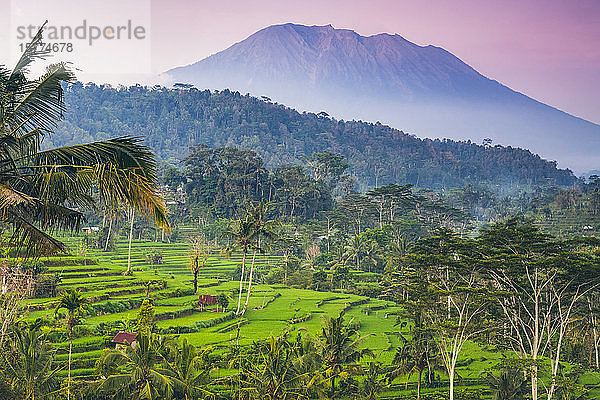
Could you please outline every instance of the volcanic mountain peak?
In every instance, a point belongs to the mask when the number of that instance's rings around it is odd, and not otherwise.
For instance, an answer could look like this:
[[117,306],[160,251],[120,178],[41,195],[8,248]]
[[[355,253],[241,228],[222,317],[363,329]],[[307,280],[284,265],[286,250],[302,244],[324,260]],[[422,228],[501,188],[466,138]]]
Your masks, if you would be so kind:
[[364,37],[349,29],[336,29],[330,25],[310,26],[288,23],[264,28],[245,39],[220,52],[188,66],[172,69],[166,73],[173,82],[191,83],[200,88],[225,89],[266,96],[300,110],[324,111],[338,118],[380,121],[423,137],[441,137],[479,142],[489,137],[496,144],[524,147],[546,158],[559,161],[562,167],[569,167],[581,172],[599,167],[600,126],[565,113],[528,97],[482,75],[450,52],[435,46],[419,46],[396,34],[383,33]]

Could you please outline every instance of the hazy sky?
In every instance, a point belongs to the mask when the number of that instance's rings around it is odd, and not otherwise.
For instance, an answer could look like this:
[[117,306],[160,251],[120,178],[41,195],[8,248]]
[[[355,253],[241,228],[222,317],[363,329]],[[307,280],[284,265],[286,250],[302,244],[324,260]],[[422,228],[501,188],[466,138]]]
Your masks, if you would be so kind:
[[[82,19],[82,10],[89,21],[100,20],[99,26],[121,23],[116,16],[144,25],[148,39],[133,50],[112,50],[100,44],[95,45],[95,53],[102,53],[102,59],[91,61],[89,52],[74,52],[72,61],[83,70],[78,75],[83,80],[89,80],[131,83],[174,67],[194,62],[223,49],[268,25],[289,22],[316,25],[332,24],[335,28],[350,28],[365,36],[382,32],[397,33],[421,46],[431,44],[445,48],[482,73],[532,97],[576,115],[600,124],[600,0],[368,0],[312,0],[294,1],[256,0],[250,1],[134,0],[96,1],[59,0],[58,15],[44,9],[45,2],[30,0],[0,0],[27,17],[40,11],[35,20],[48,13],[48,20],[71,18],[73,25]],[[0,19],[1,26],[10,26],[10,32],[0,32],[0,49],[5,55],[14,44],[15,24],[5,20],[12,18],[3,13]],[[125,7],[126,11],[117,13],[113,7]],[[79,4],[78,9],[71,9],[68,3]],[[0,63],[6,62],[7,57],[0,56]]]

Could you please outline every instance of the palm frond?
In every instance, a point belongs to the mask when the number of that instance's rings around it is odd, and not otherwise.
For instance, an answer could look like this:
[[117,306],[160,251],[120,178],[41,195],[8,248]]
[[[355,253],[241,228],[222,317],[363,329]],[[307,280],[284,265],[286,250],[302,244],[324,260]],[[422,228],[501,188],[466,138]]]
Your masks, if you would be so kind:
[[25,75],[28,73],[28,67],[34,60],[44,58],[49,55],[49,51],[44,49],[39,45],[42,40],[42,36],[43,30],[48,21],[45,21],[36,34],[29,44],[28,42],[25,50],[16,64],[12,71],[7,77],[7,91],[15,91],[18,87],[18,85],[21,81],[26,79]]
[[[54,184],[56,194],[63,194],[67,200],[78,203],[90,200],[86,197],[74,197],[90,189],[93,181],[97,186],[101,205],[107,209],[113,209],[124,203],[134,208],[142,215],[150,215],[162,229],[169,229],[166,206],[154,182],[156,177],[156,166],[153,154],[149,148],[140,144],[141,139],[128,136],[109,140],[48,150],[37,153],[34,160],[34,169],[44,171],[46,177],[43,192],[49,194]],[[69,194],[68,185],[72,182],[79,185],[70,187],[74,190]],[[50,196],[53,201],[57,200],[57,196]]]
[[126,136],[112,139],[84,144],[62,147],[38,152],[35,156],[34,163],[39,168],[58,165],[69,166],[77,168],[93,167],[104,164],[113,164],[119,169],[132,169],[139,170],[139,174],[151,181],[156,180],[156,164],[154,154],[148,147],[141,144],[142,139],[137,137],[129,136]]
[[159,227],[170,231],[170,225],[167,217],[168,213],[165,203],[158,190],[152,182],[145,177],[131,170],[120,170],[111,165],[100,165],[95,168],[95,175],[99,191],[100,200],[103,205],[110,209],[124,203],[135,209],[142,215],[151,217]]
[[46,73],[36,80],[23,83],[16,93],[12,93],[13,100],[4,114],[4,119],[3,124],[10,127],[13,132],[17,130],[25,133],[30,131],[35,128],[46,131],[51,130],[62,117],[64,110],[63,93],[62,82],[70,82],[74,79],[74,75],[70,72],[64,63],[50,65],[47,69]]
[[[34,129],[26,133],[20,133],[12,131],[0,136],[0,172],[6,172],[10,171],[14,173],[18,171],[20,159],[27,155],[34,154],[39,147],[39,137],[41,133],[38,129]],[[21,126],[14,129],[19,130]]]
[[92,196],[95,178],[92,170],[78,170],[74,171],[58,166],[54,168],[50,168],[44,172],[37,173],[34,177],[30,191],[37,194],[44,201],[56,204],[63,205],[67,204],[71,207],[78,207],[95,209],[95,202]]
[[43,26],[38,32],[12,71],[0,66],[0,221],[13,226],[12,244],[29,255],[37,256],[55,251],[65,251],[64,245],[47,234],[44,230],[78,230],[83,217],[78,208],[92,208],[96,206],[95,195],[99,198],[100,205],[107,210],[114,210],[125,204],[137,210],[140,214],[152,217],[161,228],[170,229],[166,207],[156,184],[156,161],[151,150],[140,143],[142,139],[129,136],[104,141],[40,151],[40,143],[44,134],[49,133],[61,118],[64,110],[63,83],[72,81],[74,77],[65,63],[52,64],[38,80],[27,79],[28,67],[35,59],[43,58],[45,53],[39,45],[42,39]]
[[39,251],[41,255],[59,251],[65,251],[64,245],[43,231],[45,229],[78,230],[84,216],[79,212],[60,205],[44,201],[4,185],[0,185],[0,221],[11,224],[14,228],[10,243],[19,250],[25,250],[25,254],[35,254]]
[[30,205],[36,203],[38,199],[7,186],[0,183],[0,218],[2,218],[2,214],[10,208],[19,206]]
[[[76,211],[57,205],[47,203],[35,208],[36,212],[23,212],[19,209],[14,209],[10,210],[4,214],[2,220],[9,223],[13,226],[13,233],[10,240],[11,245],[20,251],[23,250],[26,256],[35,256],[49,255],[59,252],[65,252],[66,249],[64,244],[43,231],[43,229],[78,230],[83,219],[83,215]],[[27,218],[32,216],[36,219],[33,221]]]

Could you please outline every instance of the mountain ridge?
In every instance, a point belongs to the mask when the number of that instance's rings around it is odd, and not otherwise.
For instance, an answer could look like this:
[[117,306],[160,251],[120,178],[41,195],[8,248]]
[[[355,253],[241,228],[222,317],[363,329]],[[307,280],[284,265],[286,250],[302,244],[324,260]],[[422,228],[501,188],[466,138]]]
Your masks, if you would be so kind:
[[337,29],[331,26],[308,26],[288,23],[266,27],[224,50],[190,65],[171,69],[165,73],[172,81],[194,84],[199,88],[222,89],[227,88],[259,96],[264,95],[297,109],[315,112],[324,111],[339,118],[379,121],[423,137],[445,137],[456,140],[472,140],[479,143],[490,137],[494,143],[528,148],[548,159],[558,160],[562,167],[569,167],[580,172],[597,168],[600,161],[592,149],[600,149],[600,126],[552,107],[486,77],[445,49],[433,45],[421,46],[408,41],[400,35],[387,33],[363,36],[349,29]]

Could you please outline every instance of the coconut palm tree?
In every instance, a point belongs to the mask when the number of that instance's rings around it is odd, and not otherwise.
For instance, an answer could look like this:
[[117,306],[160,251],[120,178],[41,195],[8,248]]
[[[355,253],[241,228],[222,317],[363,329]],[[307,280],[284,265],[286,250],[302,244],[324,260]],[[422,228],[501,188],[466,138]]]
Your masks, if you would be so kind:
[[71,364],[73,335],[73,329],[77,323],[80,316],[81,316],[89,302],[81,293],[74,289],[72,290],[61,294],[55,307],[55,316],[62,309],[66,309],[66,324],[69,331],[69,346],[68,369],[67,392],[67,400],[71,399],[70,398]]
[[132,273],[131,262],[131,255],[132,243],[134,226],[135,214],[135,210],[133,207],[129,210],[130,218],[130,225],[129,232],[128,247],[127,268],[125,275],[131,275]]
[[41,143],[46,135],[50,135],[65,110],[63,99],[63,84],[73,81],[73,75],[64,63],[49,65],[43,75],[37,79],[28,78],[28,68],[33,61],[44,57],[47,53],[41,52],[42,27],[12,70],[0,65],[0,222],[13,226],[12,244],[29,257],[66,250],[64,244],[51,236],[47,230],[78,230],[83,219],[82,209],[100,206],[105,209],[114,209],[119,204],[127,204],[143,214],[152,216],[158,225],[168,228],[165,205],[156,186],[156,164],[153,153],[146,147],[140,144],[140,138],[124,137],[86,144],[42,150]]
[[378,263],[378,259],[380,252],[380,248],[376,240],[369,240],[364,244],[363,251],[364,252],[362,262],[368,265],[368,272],[371,272],[371,266],[376,267]]
[[256,241],[258,234],[254,222],[247,219],[239,219],[231,223],[229,229],[224,232],[223,236],[233,240],[233,243],[228,246],[225,250],[227,256],[229,256],[236,251],[242,251],[242,256],[240,282],[238,296],[238,303],[236,311],[236,315],[239,315],[241,304],[245,271],[245,265],[248,252],[256,248]]
[[379,399],[379,394],[389,386],[385,383],[386,378],[385,378],[381,364],[374,362],[369,362],[364,372],[364,377],[360,385],[359,391],[360,399],[365,400],[375,400]]
[[[240,282],[236,315],[243,316],[247,308],[250,295],[253,277],[253,273],[257,252],[263,252],[264,248],[261,245],[261,239],[267,242],[271,242],[276,239],[277,234],[275,229],[281,224],[277,221],[265,220],[266,212],[266,206],[263,202],[256,205],[251,205],[244,218],[234,221],[223,235],[234,240],[234,243],[228,247],[226,251],[228,255],[237,250],[241,250],[243,255],[242,258]],[[244,306],[240,312],[244,279],[246,259],[249,251],[253,251],[251,267],[248,277],[248,284],[246,300]],[[239,333],[241,322],[239,322],[236,338],[236,344],[239,344]]]
[[111,350],[104,353],[97,364],[102,374],[108,374],[107,378],[103,380],[99,387],[100,391],[115,396],[140,400],[170,399],[172,395],[174,385],[181,385],[181,383],[170,369],[162,367],[167,364],[164,356],[168,350],[167,343],[163,337],[150,334],[139,334],[134,345],[129,343],[124,350]]
[[276,337],[271,336],[265,345],[258,347],[256,356],[249,363],[243,374],[244,377],[241,390],[247,393],[249,399],[298,399],[305,398],[305,382],[309,380],[310,373],[302,371],[299,361],[291,343],[287,342],[286,336]]
[[246,213],[246,219],[250,221],[254,226],[256,234],[257,245],[255,247],[249,274],[247,292],[245,303],[241,313],[242,317],[244,315],[248,305],[251,292],[255,262],[257,252],[264,252],[265,250],[264,243],[273,243],[278,237],[277,229],[281,226],[280,221],[274,220],[266,220],[267,207],[264,203],[260,202],[258,204],[250,206]]
[[30,325],[16,324],[12,332],[10,346],[8,352],[2,351],[7,374],[10,378],[11,389],[16,393],[20,393],[24,400],[35,400],[51,393],[55,385],[56,373],[60,368],[54,366],[54,359],[55,351],[38,325]]
[[360,336],[357,326],[353,325],[351,320],[348,324],[344,319],[344,312],[342,311],[337,318],[333,318],[327,315],[323,316],[323,328],[317,342],[321,355],[325,373],[331,380],[330,398],[335,398],[335,383],[336,377],[345,370],[361,367],[358,364],[361,359],[366,356],[373,356],[371,349],[359,349],[359,344],[368,336]]
[[363,239],[360,235],[356,235],[349,239],[346,247],[345,247],[348,253],[348,258],[354,258],[355,262],[355,266],[357,270],[360,270],[360,265],[361,257],[363,253],[365,245],[365,241]]
[[489,372],[486,376],[492,395],[493,400],[515,400],[524,398],[529,391],[529,381],[524,376],[522,371],[516,368],[508,368],[500,371],[498,375]]
[[421,399],[421,388],[423,371],[435,367],[436,370],[440,368],[437,350],[431,329],[424,326],[422,322],[418,320],[415,326],[411,326],[408,338],[400,334],[399,337],[403,342],[402,346],[398,348],[393,360],[393,370],[389,372],[388,377],[390,381],[401,375],[406,375],[406,380],[405,389],[407,389],[409,380],[414,373],[418,374],[417,385],[417,399]]
[[210,356],[212,351],[211,347],[200,350],[183,339],[181,346],[173,346],[172,351],[174,354],[171,361],[168,363],[168,367],[172,372],[175,392],[183,396],[185,400],[201,398],[207,398],[214,399],[215,395],[204,388],[211,382],[210,372],[211,368]]

